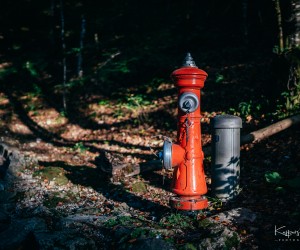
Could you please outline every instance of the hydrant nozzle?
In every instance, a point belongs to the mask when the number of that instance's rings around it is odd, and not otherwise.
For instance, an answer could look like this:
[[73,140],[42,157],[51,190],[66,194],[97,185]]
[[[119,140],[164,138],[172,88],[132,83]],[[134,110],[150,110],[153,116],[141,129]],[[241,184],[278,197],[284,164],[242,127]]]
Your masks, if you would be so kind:
[[190,53],[187,54],[182,67],[174,71],[171,76],[178,90],[178,117],[177,144],[165,140],[162,155],[165,168],[169,169],[174,167],[172,186],[172,191],[177,195],[170,198],[170,205],[179,210],[199,210],[208,207],[208,200],[203,196],[207,191],[203,163],[203,154],[201,142],[201,127],[200,120],[201,116],[200,109],[200,91],[207,77],[207,73],[197,67]]

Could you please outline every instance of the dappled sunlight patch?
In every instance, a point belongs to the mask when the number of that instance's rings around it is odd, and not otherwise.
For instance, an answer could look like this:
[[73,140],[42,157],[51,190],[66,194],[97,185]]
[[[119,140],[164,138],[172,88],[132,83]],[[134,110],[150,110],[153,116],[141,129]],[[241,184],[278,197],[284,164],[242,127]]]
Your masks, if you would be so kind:
[[80,126],[76,124],[69,124],[65,126],[64,131],[61,135],[62,138],[74,141],[85,138],[89,138],[89,136],[93,134],[91,129],[85,129]]
[[8,128],[11,132],[15,134],[26,135],[31,135],[33,134],[31,130],[24,124],[21,122],[16,118],[12,118],[12,119],[8,125],[7,123]]
[[30,111],[29,114],[30,118],[40,126],[46,129],[56,130],[54,129],[59,128],[60,128],[68,123],[68,119],[67,118],[63,116],[54,109],[52,108],[48,108],[46,109],[42,109],[34,111]]
[[9,104],[9,100],[5,95],[5,94],[0,92],[0,106],[4,106],[8,104]]
[[157,90],[162,91],[170,89],[173,89],[174,88],[174,84],[172,83],[168,83],[164,82],[162,83],[158,86]]

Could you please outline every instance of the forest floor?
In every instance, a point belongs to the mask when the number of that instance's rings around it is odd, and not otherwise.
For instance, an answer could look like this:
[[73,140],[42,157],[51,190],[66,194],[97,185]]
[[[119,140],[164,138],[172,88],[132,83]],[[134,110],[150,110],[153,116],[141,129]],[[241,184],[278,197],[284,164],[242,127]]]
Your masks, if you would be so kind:
[[[27,94],[19,95],[0,93],[0,129],[1,141],[17,149],[24,156],[34,160],[17,172],[17,176],[29,181],[15,186],[16,200],[16,209],[13,214],[26,218],[33,214],[43,217],[49,216],[49,221],[54,212],[65,217],[80,212],[94,217],[108,216],[105,226],[111,232],[117,231],[117,226],[143,228],[139,231],[131,229],[126,235],[119,231],[110,238],[114,247],[121,244],[134,244],[142,236],[149,236],[149,228],[156,228],[155,235],[175,244],[179,248],[190,249],[196,240],[192,233],[198,228],[194,226],[206,217],[211,217],[218,222],[218,213],[237,208],[248,208],[255,214],[256,220],[249,220],[237,225],[233,223],[230,227],[240,237],[241,249],[285,249],[292,244],[300,244],[300,238],[295,235],[291,237],[274,235],[274,227],[283,227],[287,230],[299,230],[300,206],[299,187],[300,133],[299,127],[291,128],[261,142],[243,146],[241,153],[241,191],[237,199],[226,204],[209,197],[209,208],[201,213],[191,216],[177,214],[173,215],[168,203],[168,197],[172,196],[170,189],[172,173],[161,170],[126,178],[113,182],[98,169],[102,163],[98,160],[101,152],[106,151],[124,163],[131,165],[156,159],[149,147],[156,152],[161,149],[164,135],[176,140],[177,93],[173,85],[163,81],[155,91],[158,99],[148,103],[134,95],[128,97],[126,102],[121,102],[100,96],[79,97],[76,103],[69,103],[70,106],[82,107],[72,117],[86,117],[76,122],[46,103],[42,97]],[[210,143],[210,119],[225,110],[209,108],[209,113],[202,109],[202,142],[204,146]],[[250,114],[245,120],[245,131],[254,130],[265,125],[262,117],[254,118]],[[214,91],[205,89],[201,101],[211,103],[216,107]],[[209,173],[211,157],[207,155],[204,160],[208,187],[210,183]],[[223,102],[227,101],[234,95],[238,95],[241,89],[226,96],[232,89],[222,90]],[[275,172],[279,172],[280,178],[274,181],[267,179]],[[163,233],[169,229],[174,230],[171,234]],[[153,90],[146,94],[151,95]]]

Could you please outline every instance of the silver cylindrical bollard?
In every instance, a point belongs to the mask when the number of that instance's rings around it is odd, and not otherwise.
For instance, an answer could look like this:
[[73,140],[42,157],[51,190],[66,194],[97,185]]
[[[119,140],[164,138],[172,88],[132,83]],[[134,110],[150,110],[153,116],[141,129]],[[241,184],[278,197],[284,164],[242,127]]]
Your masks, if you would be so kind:
[[227,201],[233,199],[238,193],[239,188],[240,166],[240,130],[242,127],[242,121],[239,117],[231,115],[218,115],[212,119],[212,169],[211,182],[212,194],[223,201]]

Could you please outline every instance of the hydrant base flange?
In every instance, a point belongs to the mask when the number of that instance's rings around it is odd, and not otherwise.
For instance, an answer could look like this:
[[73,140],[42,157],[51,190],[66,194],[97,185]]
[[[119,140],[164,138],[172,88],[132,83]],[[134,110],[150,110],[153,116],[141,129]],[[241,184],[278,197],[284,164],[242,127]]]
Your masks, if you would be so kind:
[[186,211],[195,210],[200,210],[204,209],[208,207],[208,199],[203,196],[198,196],[194,197],[188,196],[187,197],[183,196],[176,196],[170,198],[170,206],[178,210],[188,210]]

